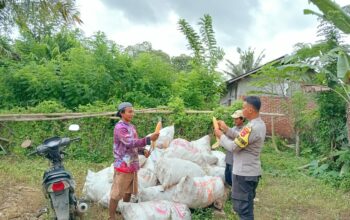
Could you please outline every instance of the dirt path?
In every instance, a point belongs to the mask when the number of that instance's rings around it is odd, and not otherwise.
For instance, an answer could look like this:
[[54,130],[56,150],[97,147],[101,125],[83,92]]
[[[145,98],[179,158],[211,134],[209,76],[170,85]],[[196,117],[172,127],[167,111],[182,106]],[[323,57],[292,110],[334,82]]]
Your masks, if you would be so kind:
[[0,201],[2,201],[0,204],[0,220],[6,219],[21,220],[26,220],[39,219],[35,216],[39,213],[38,212],[45,204],[40,190],[38,189],[27,186],[17,183],[8,183],[5,181],[0,181]]
[[[0,175],[0,220],[40,220],[47,219],[47,215],[43,215],[38,218],[37,216],[40,212],[40,210],[46,207],[47,203],[40,186],[27,186],[22,183],[20,183],[13,181],[7,176]],[[104,219],[108,219],[108,210],[96,204],[89,204],[89,212],[85,215],[84,220],[94,219],[95,220]],[[118,219],[121,219],[120,215]]]

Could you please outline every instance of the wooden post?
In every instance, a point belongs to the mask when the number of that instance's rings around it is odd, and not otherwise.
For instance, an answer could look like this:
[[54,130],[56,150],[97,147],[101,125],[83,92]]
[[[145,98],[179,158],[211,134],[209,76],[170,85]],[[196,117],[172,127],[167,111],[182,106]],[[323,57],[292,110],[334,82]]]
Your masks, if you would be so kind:
[[347,128],[347,133],[348,143],[350,143],[350,105],[348,102],[347,107],[346,116],[347,120],[346,124]]
[[275,151],[279,153],[280,152],[277,146],[275,139],[274,123],[274,117],[275,116],[271,115],[271,129],[272,143],[275,149]]
[[298,156],[299,158],[300,154],[300,142],[299,129],[295,129],[296,134],[295,139],[296,137],[296,142],[295,146],[296,156]]

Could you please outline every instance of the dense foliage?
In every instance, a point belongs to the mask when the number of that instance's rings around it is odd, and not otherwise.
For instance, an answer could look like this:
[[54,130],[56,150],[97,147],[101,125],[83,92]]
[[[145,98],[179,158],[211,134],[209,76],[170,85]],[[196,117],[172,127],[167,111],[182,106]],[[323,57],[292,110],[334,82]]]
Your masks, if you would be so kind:
[[[128,51],[115,43],[108,40],[104,33],[96,33],[93,37],[84,38],[79,31],[63,30],[58,33],[38,41],[28,36],[12,41],[3,37],[1,42],[5,45],[16,55],[16,59],[6,54],[2,55],[0,63],[0,108],[6,108],[32,106],[46,100],[54,100],[59,102],[64,106],[73,110],[80,105],[92,104],[97,101],[108,103],[114,103],[120,100],[128,100],[138,106],[149,107],[166,106],[172,96],[182,98],[185,102],[185,106],[197,109],[207,109],[217,106],[222,89],[222,79],[218,73],[209,72],[205,69],[198,67],[179,70],[178,63],[173,63],[169,56],[162,52],[155,51],[151,48],[145,51],[138,51],[137,55],[130,56]],[[191,61],[190,57],[187,62]]]
[[[116,42],[108,40],[104,33],[98,32],[91,36],[86,36],[72,25],[82,22],[74,6],[74,1],[68,1],[63,6],[59,0],[46,5],[44,1],[25,1],[26,5],[16,1],[0,1],[0,113],[86,112],[114,111],[119,101],[130,101],[138,108],[150,108],[166,106],[174,112],[171,114],[138,114],[134,121],[141,137],[151,132],[160,116],[165,126],[174,124],[176,132],[175,136],[193,140],[212,133],[211,114],[186,114],[185,109],[214,110],[214,115],[228,123],[233,123],[229,115],[235,110],[241,108],[241,101],[229,107],[219,107],[219,100],[224,90],[223,75],[216,71],[218,63],[223,60],[224,52],[217,44],[211,18],[208,14],[199,20],[199,33],[185,19],[180,19],[178,23],[180,31],[185,35],[192,56],[184,55],[172,57],[162,51],[153,49],[149,42],[123,47]],[[330,0],[310,0],[325,14],[318,14],[306,9],[305,14],[316,14],[321,17],[319,31],[322,40],[314,44],[297,44],[295,52],[281,61],[268,64],[257,74],[255,86],[264,87],[264,94],[274,95],[282,90],[284,98],[290,97],[286,109],[292,120],[297,142],[296,154],[315,159],[309,166],[310,175],[323,177],[328,181],[333,183],[349,184],[350,166],[350,152],[346,120],[350,120],[345,108],[350,104],[349,87],[350,72],[349,45],[343,45],[340,30],[345,34],[349,34],[349,8],[341,8]],[[22,141],[28,138],[39,144],[45,138],[55,135],[73,135],[66,132],[69,123],[79,123],[83,129],[76,135],[83,137],[82,143],[74,145],[68,151],[70,157],[99,162],[111,158],[112,129],[116,121],[107,117],[100,117],[67,121],[27,122],[14,122],[0,123],[0,137],[10,138],[10,145],[6,148],[15,153],[23,154],[28,151],[19,147]],[[241,61],[236,66],[244,70],[259,64],[263,55],[258,56],[254,65],[254,51],[249,49],[246,53],[240,51]],[[302,83],[326,86],[330,90],[309,97],[297,91]],[[14,39],[12,33],[17,27],[18,33]],[[309,103],[315,104],[312,108]]]
[[[89,118],[60,121],[44,121],[22,122],[1,122],[0,127],[2,136],[10,139],[10,145],[6,147],[10,152],[17,154],[25,154],[32,150],[32,148],[26,149],[20,147],[21,143],[27,139],[31,139],[34,145],[38,145],[45,139],[52,136],[66,136],[70,137],[78,136],[82,137],[82,142],[69,147],[68,153],[69,157],[79,159],[97,162],[101,162],[112,158],[111,152],[113,140],[113,132],[114,126],[118,119],[112,119],[109,117],[99,117],[95,118]],[[242,108],[242,102],[237,102],[229,107],[218,107],[213,113],[187,114],[182,100],[178,98],[172,100],[169,104],[169,109],[174,111],[172,114],[156,114],[152,113],[142,114],[136,114],[132,123],[136,126],[140,137],[142,137],[154,131],[155,125],[160,117],[163,123],[163,127],[173,125],[175,126],[175,138],[184,138],[188,140],[196,140],[207,134],[212,135],[212,115],[224,120],[232,127],[233,120],[229,116],[236,110]],[[72,112],[56,101],[45,101],[34,107],[24,108],[18,107],[11,110],[11,112],[4,111],[1,113],[43,113]],[[100,102],[93,105],[81,105],[76,109],[80,112],[88,112],[115,111],[115,105],[107,105]],[[68,126],[73,123],[77,123],[81,126],[81,130],[76,133],[68,132]]]

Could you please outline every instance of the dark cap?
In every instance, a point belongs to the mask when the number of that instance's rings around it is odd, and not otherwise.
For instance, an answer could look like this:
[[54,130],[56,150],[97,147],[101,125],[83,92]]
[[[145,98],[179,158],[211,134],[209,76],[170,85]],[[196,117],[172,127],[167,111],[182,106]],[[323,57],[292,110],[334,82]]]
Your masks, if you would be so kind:
[[128,107],[133,107],[131,103],[127,102],[124,102],[120,103],[117,110],[118,110],[116,114],[116,116],[121,117],[121,111]]
[[118,109],[118,111],[120,111],[128,107],[133,107],[131,103],[127,102],[121,102],[123,103],[119,104]]

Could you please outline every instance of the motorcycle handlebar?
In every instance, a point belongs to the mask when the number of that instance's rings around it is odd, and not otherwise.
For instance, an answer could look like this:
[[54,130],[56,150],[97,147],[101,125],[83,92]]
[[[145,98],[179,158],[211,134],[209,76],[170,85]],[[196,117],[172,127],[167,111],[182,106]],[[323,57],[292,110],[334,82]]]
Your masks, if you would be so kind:
[[[71,138],[73,139],[66,138],[62,138],[61,144],[64,148],[72,142],[76,141],[80,141],[82,139],[79,137],[75,138]],[[47,145],[45,148],[45,145],[40,145],[36,148],[37,149],[33,151],[28,154],[27,155],[27,156],[31,156],[35,154],[39,154],[45,152],[47,149]]]
[[75,141],[78,141],[82,139],[79,137],[75,138],[71,138],[73,139],[67,138],[63,138],[61,139],[60,146],[64,147],[64,148],[66,147],[71,143]]
[[82,139],[79,137],[75,138],[74,138],[70,140],[70,142],[79,141]]

